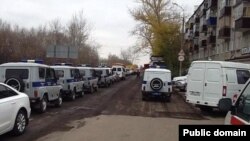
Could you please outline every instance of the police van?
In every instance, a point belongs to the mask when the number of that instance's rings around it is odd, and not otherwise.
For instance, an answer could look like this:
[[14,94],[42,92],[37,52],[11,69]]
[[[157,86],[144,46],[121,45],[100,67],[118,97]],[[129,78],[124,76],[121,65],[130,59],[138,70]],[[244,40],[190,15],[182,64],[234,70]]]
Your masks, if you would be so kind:
[[21,92],[26,93],[29,97],[31,104],[32,108],[37,108],[42,113],[46,111],[48,103],[54,104],[56,106],[60,107],[62,104],[62,96],[61,98],[62,87],[61,85],[57,83],[57,78],[56,78],[54,69],[46,65],[39,63],[43,63],[41,61],[37,62],[33,60],[30,60],[22,62],[17,62],[1,64],[0,67],[0,82],[3,82]]
[[68,66],[70,65],[63,63],[59,63],[61,64],[55,64],[54,66],[50,66],[54,69],[55,69],[56,75],[59,79],[59,83],[63,86],[62,95],[63,98],[70,98],[72,101],[76,99],[76,96],[82,97],[84,94],[83,87],[84,89],[84,82],[81,75],[80,76],[80,71],[76,67]]
[[98,75],[99,75],[98,82],[98,86],[101,87],[109,87],[111,84],[111,77],[110,77],[111,75],[109,69],[104,67],[100,67],[98,68],[94,68]]
[[92,94],[93,92],[98,90],[98,78],[96,74],[96,72],[92,67],[80,66],[76,68],[78,68],[80,72],[80,73],[83,78],[85,83],[84,87],[84,91],[87,92],[91,93]]

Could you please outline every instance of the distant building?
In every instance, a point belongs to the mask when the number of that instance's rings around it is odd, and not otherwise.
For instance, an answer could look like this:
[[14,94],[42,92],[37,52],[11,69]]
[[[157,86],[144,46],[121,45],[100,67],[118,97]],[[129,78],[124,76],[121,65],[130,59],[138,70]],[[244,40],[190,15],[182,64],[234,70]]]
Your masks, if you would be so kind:
[[185,44],[186,48],[189,52],[189,57],[190,61],[199,60],[224,60],[240,62],[250,63],[250,1],[236,0],[204,0],[201,5],[197,8],[193,14],[189,19],[186,24]]

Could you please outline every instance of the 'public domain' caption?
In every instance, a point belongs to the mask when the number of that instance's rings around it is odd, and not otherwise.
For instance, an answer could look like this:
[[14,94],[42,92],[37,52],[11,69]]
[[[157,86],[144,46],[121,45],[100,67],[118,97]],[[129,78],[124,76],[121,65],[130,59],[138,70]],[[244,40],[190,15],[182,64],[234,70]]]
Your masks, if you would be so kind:
[[247,132],[245,131],[240,130],[240,129],[233,131],[222,131],[218,129],[213,131],[211,131],[204,129],[199,130],[195,129],[196,130],[183,129],[183,137],[187,136],[194,137],[204,137],[208,136],[207,137],[211,136],[218,137],[245,137],[247,136]]

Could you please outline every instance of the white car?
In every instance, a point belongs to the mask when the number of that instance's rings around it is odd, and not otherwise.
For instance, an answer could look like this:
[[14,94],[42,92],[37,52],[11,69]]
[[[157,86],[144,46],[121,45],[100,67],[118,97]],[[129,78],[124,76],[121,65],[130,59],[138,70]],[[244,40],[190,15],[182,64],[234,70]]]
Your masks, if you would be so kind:
[[0,83],[0,131],[0,135],[1,135],[10,131],[15,135],[20,135],[24,133],[27,125],[28,125],[31,112],[29,97],[25,94],[20,92],[13,88],[3,83]]
[[186,91],[187,81],[187,74],[186,76],[182,76],[176,77],[173,78],[173,82],[172,80],[174,86],[182,91]]
[[141,90],[142,92],[142,100],[146,100],[151,97],[160,97],[167,101],[170,101],[171,99],[172,91],[171,72],[171,71],[166,69],[150,68],[151,69],[146,69],[143,76],[143,82]]

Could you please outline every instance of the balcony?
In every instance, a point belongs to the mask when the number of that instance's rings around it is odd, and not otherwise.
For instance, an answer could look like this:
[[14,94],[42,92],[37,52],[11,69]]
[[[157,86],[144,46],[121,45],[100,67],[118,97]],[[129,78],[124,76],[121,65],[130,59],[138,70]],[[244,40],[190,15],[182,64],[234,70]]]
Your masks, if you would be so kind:
[[211,9],[216,8],[217,8],[218,2],[218,0],[209,0],[208,4],[208,8],[213,8]]
[[196,31],[195,30],[194,37],[199,37],[199,33],[200,32]]
[[224,27],[219,30],[219,34],[218,38],[222,39],[226,39],[230,38],[230,27]]
[[235,21],[235,30],[240,31],[245,31],[250,30],[250,17],[241,17],[241,18]]
[[208,38],[208,44],[215,44],[216,42],[216,36],[210,35]]
[[232,10],[231,6],[225,6],[224,8],[220,10],[220,18],[224,17],[225,16],[231,16],[231,12]]
[[217,17],[209,17],[209,19],[207,19],[207,26],[216,26],[217,24]]
[[250,2],[250,0],[236,0],[235,6],[237,6],[241,4],[243,2]]

